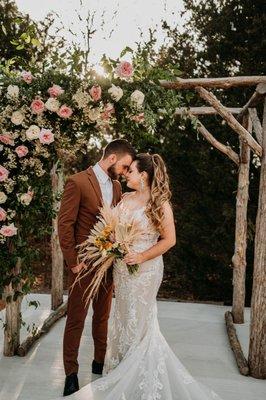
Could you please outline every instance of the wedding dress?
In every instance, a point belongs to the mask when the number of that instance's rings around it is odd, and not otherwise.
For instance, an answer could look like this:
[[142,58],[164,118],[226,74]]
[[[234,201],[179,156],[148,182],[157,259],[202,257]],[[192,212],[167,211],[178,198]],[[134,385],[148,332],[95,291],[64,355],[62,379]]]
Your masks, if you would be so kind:
[[[151,260],[142,263],[136,275],[130,275],[125,264],[120,260],[114,264],[113,275],[115,290],[115,303],[114,314],[109,323],[107,349],[102,377],[85,386],[67,398],[79,400],[222,400],[216,393],[194,379],[182,364],[170,348],[162,334],[158,322],[156,296],[162,280],[164,267],[162,255]],[[133,250],[137,252],[141,252],[151,247],[157,242],[159,235],[152,227],[145,213],[145,207],[129,211],[122,202],[117,206],[121,208],[120,217],[126,221],[133,217],[138,219],[145,230],[145,238],[135,242]]]

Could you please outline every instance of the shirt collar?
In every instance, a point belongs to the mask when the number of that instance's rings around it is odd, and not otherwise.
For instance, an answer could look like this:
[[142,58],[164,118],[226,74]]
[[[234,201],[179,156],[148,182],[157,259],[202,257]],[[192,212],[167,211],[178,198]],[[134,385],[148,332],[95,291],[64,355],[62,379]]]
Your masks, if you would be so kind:
[[94,172],[96,173],[97,177],[101,182],[101,183],[105,184],[109,179],[110,181],[110,179],[109,175],[105,172],[99,164],[100,163],[96,163],[93,168]]

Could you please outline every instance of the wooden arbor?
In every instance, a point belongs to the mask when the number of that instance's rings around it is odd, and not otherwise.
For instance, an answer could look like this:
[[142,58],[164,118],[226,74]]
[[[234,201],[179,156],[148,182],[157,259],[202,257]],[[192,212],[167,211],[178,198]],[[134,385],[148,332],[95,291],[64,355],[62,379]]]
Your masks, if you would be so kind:
[[[229,146],[218,141],[205,127],[201,122],[197,119],[197,129],[210,144],[226,155],[239,167],[236,209],[235,250],[232,258],[233,268],[233,301],[232,312],[226,313],[226,320],[229,338],[240,372],[245,375],[249,374],[254,377],[264,379],[266,378],[266,97],[266,76],[252,76],[244,77],[239,77],[179,79],[173,82],[167,81],[160,81],[161,86],[170,89],[194,89],[202,99],[209,103],[210,107],[196,107],[188,109],[177,109],[175,114],[179,115],[185,112],[192,120],[198,115],[219,114],[235,133],[239,134],[240,150],[239,155]],[[256,220],[253,283],[251,307],[251,318],[249,351],[248,362],[246,361],[235,333],[233,323],[244,323],[245,285],[247,225],[247,214],[249,179],[250,151],[254,152],[261,160],[261,165],[258,210]],[[217,99],[215,95],[205,88],[215,88],[226,89],[238,86],[252,86],[257,85],[254,93],[248,102],[241,108],[227,108]],[[260,101],[264,101],[263,124],[259,120],[256,107]],[[256,139],[251,135],[254,130]]]

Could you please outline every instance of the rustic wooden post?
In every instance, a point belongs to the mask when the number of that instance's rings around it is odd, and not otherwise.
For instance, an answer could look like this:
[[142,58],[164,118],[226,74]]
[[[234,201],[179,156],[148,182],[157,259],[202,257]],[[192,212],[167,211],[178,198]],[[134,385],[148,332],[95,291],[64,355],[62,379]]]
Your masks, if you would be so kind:
[[[14,356],[18,347],[20,343],[21,312],[21,308],[22,296],[19,295],[14,301],[13,296],[15,292],[21,290],[21,285],[17,284],[12,286],[11,282],[4,290],[4,297],[6,301],[6,315],[5,319],[4,340],[4,348],[3,352],[4,356]],[[19,275],[21,268],[21,258],[18,258],[16,265],[12,272],[15,275]]]
[[64,271],[63,258],[59,242],[57,226],[57,214],[59,209],[60,203],[59,197],[61,192],[63,191],[63,168],[61,167],[58,168],[58,161],[51,170],[52,189],[53,195],[53,209],[55,213],[55,216],[52,221],[51,249],[52,253],[52,277],[51,300],[51,309],[56,310],[63,302],[63,273]]
[[[234,323],[244,323],[245,292],[246,262],[247,232],[247,216],[249,181],[250,157],[250,148],[240,137],[240,160],[238,178],[238,186],[236,200],[236,213],[235,236],[235,247],[234,254],[232,258],[233,268],[233,301],[232,312]],[[250,132],[252,131],[252,125],[251,120],[248,116],[244,116],[243,123],[244,127]]]
[[254,254],[254,263],[253,282],[251,306],[250,342],[249,343],[249,355],[248,359],[251,376],[262,379],[266,379],[266,97],[264,100],[263,127],[262,136],[262,146],[263,152],[261,162],[259,194],[258,207],[256,221],[255,243]]

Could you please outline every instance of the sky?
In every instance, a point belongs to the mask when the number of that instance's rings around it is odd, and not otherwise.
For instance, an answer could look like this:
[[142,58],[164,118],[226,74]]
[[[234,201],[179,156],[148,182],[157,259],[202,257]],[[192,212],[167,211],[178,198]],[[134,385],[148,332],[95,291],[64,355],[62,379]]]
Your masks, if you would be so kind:
[[[93,26],[96,30],[96,34],[92,38],[90,48],[91,46],[90,62],[93,64],[98,63],[104,53],[111,58],[117,58],[124,47],[128,46],[134,48],[136,47],[135,42],[140,40],[140,29],[144,34],[144,38],[148,38],[148,32],[149,28],[158,27],[157,39],[159,44],[163,43],[165,37],[159,23],[162,19],[167,21],[170,26],[180,25],[181,27],[183,22],[178,14],[183,8],[183,0],[97,0],[82,0],[83,6],[80,5],[81,0],[16,0],[17,5],[20,11],[28,13],[33,20],[43,20],[49,11],[54,11],[60,16],[56,24],[60,26],[59,20],[61,20],[65,30],[65,36],[70,42],[74,40],[82,44],[82,22],[78,19],[77,12],[81,13],[84,19],[88,14],[90,9],[91,15],[95,13]],[[67,32],[69,27],[77,36],[75,37]],[[101,17],[104,11],[104,18]],[[104,25],[101,24],[104,19]]]

